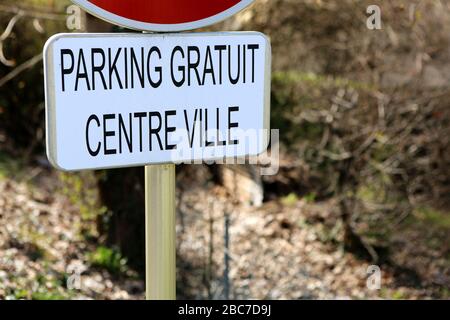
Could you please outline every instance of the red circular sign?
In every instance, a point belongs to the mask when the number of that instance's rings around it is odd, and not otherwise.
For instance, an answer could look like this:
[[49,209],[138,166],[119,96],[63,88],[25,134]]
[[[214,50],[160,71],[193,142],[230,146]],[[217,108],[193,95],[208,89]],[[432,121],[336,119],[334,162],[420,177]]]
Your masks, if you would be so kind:
[[228,17],[238,12],[251,4],[255,0],[71,0],[93,14],[110,22],[129,28],[147,31],[175,31],[188,30],[206,26],[215,23]]

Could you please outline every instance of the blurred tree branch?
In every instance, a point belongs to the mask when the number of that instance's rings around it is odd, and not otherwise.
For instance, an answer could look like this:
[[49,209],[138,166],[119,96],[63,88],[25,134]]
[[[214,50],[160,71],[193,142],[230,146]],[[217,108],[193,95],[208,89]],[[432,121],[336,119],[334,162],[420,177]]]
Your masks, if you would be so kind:
[[8,60],[5,56],[3,49],[3,44],[5,40],[9,37],[12,32],[14,27],[17,22],[23,15],[20,11],[18,13],[14,15],[12,19],[9,21],[7,26],[5,30],[1,36],[0,37],[0,62],[7,66],[11,66],[9,67],[15,66],[15,63],[16,64],[14,60]]
[[14,69],[12,71],[2,78],[0,78],[0,87],[4,86],[5,84],[13,79],[19,75],[26,70],[31,68],[38,63],[43,60],[43,55],[42,53],[37,55],[20,65]]
[[33,6],[27,6],[19,5],[21,6],[13,5],[4,5],[0,4],[0,12],[8,13],[13,14],[21,14],[26,17],[30,17],[35,18],[49,20],[57,20],[64,21],[66,18],[66,14],[63,12],[49,12],[48,8],[41,8]]
[[[4,31],[0,36],[0,63],[1,63],[8,67],[13,67],[17,64],[15,60],[7,58],[4,52],[4,43],[11,35],[17,22],[24,17],[34,18],[33,22],[33,26],[36,31],[40,33],[44,32],[43,28],[40,23],[39,19],[52,20],[63,20],[67,17],[65,13],[49,12],[47,8],[39,8],[32,6],[0,5],[0,12],[13,14],[13,17],[9,21]],[[0,88],[16,77],[26,70],[31,68],[42,60],[43,56],[42,54],[38,54],[23,63],[6,75],[0,79]]]

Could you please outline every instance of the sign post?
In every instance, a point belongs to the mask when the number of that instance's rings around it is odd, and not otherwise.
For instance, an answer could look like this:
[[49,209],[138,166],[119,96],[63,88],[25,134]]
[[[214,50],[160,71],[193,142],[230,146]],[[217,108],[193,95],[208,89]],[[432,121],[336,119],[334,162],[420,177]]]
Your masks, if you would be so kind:
[[145,166],[145,228],[146,286],[146,300],[176,300],[176,170],[175,165],[153,165]]
[[[232,32],[228,33],[156,34],[60,34],[49,39],[44,50],[46,113],[47,154],[50,161],[56,168],[67,171],[107,169],[145,165],[146,299],[165,300],[176,299],[176,259],[175,164],[213,161],[236,160],[258,155],[266,151],[269,143],[270,115],[271,50],[269,40],[263,34],[255,32]],[[169,32],[195,29],[212,24],[231,16],[250,5],[255,0],[197,0],[194,7],[188,0],[71,0],[92,14],[112,23],[141,31]]]
[[176,243],[175,182],[175,165],[170,164],[168,165],[153,165],[145,167],[145,196],[146,210],[145,214],[146,220],[145,224],[146,232],[146,298],[149,300],[176,300]]

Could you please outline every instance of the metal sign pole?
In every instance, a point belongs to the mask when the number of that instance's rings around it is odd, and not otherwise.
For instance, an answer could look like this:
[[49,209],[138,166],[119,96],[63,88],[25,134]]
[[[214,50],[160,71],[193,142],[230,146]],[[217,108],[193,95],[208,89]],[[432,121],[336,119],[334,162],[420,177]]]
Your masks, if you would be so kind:
[[175,182],[175,165],[171,164],[169,165],[153,165],[145,167],[145,200],[146,210],[145,214],[146,220],[145,224],[146,232],[146,300],[176,300],[176,245]]

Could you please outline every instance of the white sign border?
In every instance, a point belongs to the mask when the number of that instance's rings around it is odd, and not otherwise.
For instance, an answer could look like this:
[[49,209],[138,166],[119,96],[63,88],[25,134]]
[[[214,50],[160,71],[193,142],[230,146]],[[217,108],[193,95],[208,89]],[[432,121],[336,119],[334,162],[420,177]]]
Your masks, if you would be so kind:
[[45,44],[43,56],[45,93],[45,110],[46,132],[46,151],[49,162],[56,168],[62,171],[71,172],[93,170],[115,169],[144,166],[150,164],[154,165],[165,164],[169,162],[153,163],[144,163],[129,165],[105,167],[100,167],[92,169],[69,170],[58,166],[56,124],[56,115],[55,90],[50,89],[55,87],[54,70],[54,65],[48,61],[53,61],[52,49],[53,43],[62,38],[75,38],[130,37],[194,37],[205,36],[205,37],[222,35],[224,36],[259,35],[265,38],[266,42],[266,48],[264,99],[264,122],[263,126],[265,131],[264,136],[263,149],[257,154],[251,154],[241,157],[226,157],[210,158],[203,160],[209,162],[220,161],[232,158],[235,159],[244,159],[248,157],[255,157],[266,152],[269,146],[270,140],[271,90],[272,64],[272,51],[270,39],[264,34],[260,32],[250,31],[241,31],[237,32],[219,32],[197,33],[172,33],[161,35],[142,34],[136,33],[63,33],[52,36]]
[[256,0],[242,0],[237,4],[227,10],[213,16],[204,19],[186,23],[174,24],[163,24],[147,23],[125,18],[105,10],[91,3],[87,0],[71,0],[77,5],[81,7],[91,14],[99,18],[120,26],[136,30],[143,31],[166,32],[172,32],[190,30],[201,28],[217,23],[239,12],[252,4]]

